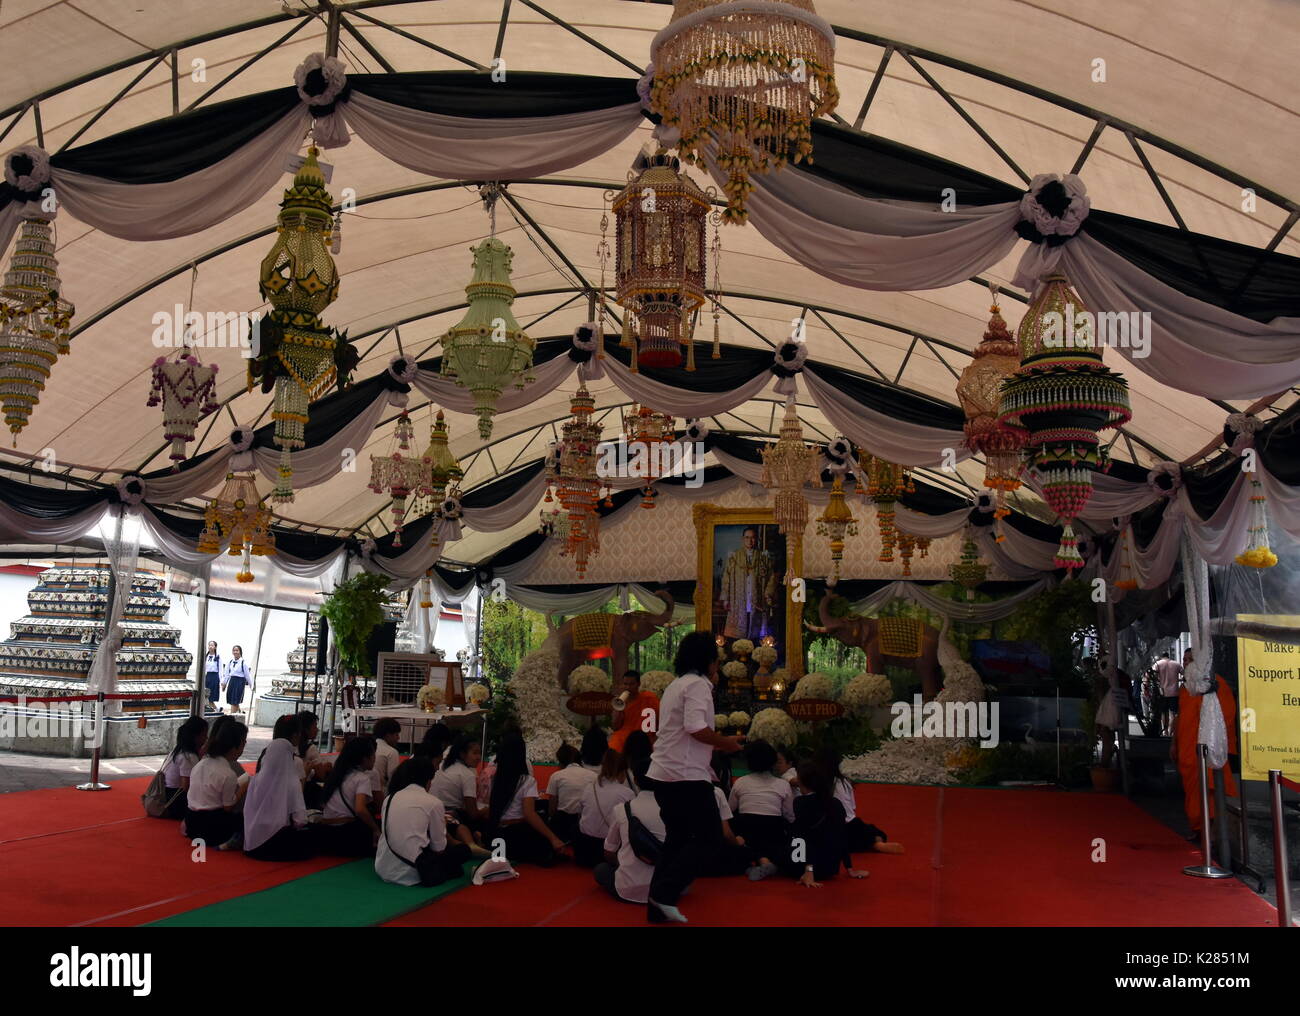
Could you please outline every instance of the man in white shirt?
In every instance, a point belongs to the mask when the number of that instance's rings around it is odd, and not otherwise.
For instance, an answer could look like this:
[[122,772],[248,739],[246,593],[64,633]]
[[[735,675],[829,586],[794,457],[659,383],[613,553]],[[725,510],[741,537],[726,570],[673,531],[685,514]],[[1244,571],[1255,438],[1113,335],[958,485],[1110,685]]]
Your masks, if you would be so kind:
[[675,903],[720,847],[722,832],[714,790],[711,760],[714,749],[732,753],[740,750],[742,737],[719,735],[714,728],[713,688],[718,678],[718,662],[715,638],[710,631],[694,631],[684,637],[677,650],[674,668],[679,677],[668,686],[660,705],[658,734],[648,773],[666,832],[660,860],[655,870],[647,903],[647,919],[654,923],[668,921],[687,922]]

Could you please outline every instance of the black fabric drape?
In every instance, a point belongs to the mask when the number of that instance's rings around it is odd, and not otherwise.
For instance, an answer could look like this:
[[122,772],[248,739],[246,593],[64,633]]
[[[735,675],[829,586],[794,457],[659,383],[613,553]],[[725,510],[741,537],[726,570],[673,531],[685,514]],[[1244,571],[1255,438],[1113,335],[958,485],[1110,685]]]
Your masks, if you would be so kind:
[[[667,368],[638,367],[639,372],[648,379],[677,388],[693,392],[716,393],[731,391],[769,370],[773,360],[772,350],[726,344],[722,346],[720,358],[715,360],[711,355],[711,345],[696,341],[696,370],[688,372],[683,367]],[[630,350],[618,344],[618,335],[605,337],[605,353],[625,366],[630,366]]]
[[502,80],[493,80],[491,75],[473,71],[447,71],[350,75],[348,81],[353,90],[380,100],[428,112],[458,117],[492,119],[552,116],[606,109],[638,101],[635,79],[510,70]]
[[110,488],[88,490],[77,487],[57,488],[0,477],[0,501],[35,519],[62,519],[67,518],[110,499]]

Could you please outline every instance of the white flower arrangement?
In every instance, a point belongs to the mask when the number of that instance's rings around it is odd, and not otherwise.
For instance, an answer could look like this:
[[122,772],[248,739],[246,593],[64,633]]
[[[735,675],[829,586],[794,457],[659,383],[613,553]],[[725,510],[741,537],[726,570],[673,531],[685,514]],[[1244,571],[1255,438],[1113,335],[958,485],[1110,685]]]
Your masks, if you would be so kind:
[[813,672],[800,679],[790,696],[790,700],[803,699],[819,699],[836,700],[835,685],[833,679],[828,675],[822,672]]
[[784,710],[777,708],[767,708],[758,712],[751,721],[748,732],[751,740],[763,740],[778,748],[792,746],[797,740],[797,733],[794,720]]
[[466,689],[466,697],[468,701],[476,705],[487,701],[490,697],[491,692],[487,685],[477,682],[473,682]]
[[641,675],[640,690],[652,693],[661,698],[668,685],[675,679],[675,675],[670,671],[660,670],[652,670]]
[[960,748],[974,742],[957,738],[906,737],[887,741],[877,750],[856,758],[846,759],[840,767],[849,778],[876,782],[949,785],[957,782],[947,762]]
[[425,684],[417,691],[417,705],[422,709],[431,705],[437,707],[444,705],[446,700],[445,688],[431,684]]
[[893,694],[892,685],[887,676],[879,674],[861,673],[850,680],[841,691],[839,701],[851,712],[862,712],[889,702]]
[[729,724],[729,716],[725,713],[717,713],[714,717],[715,729],[720,730],[726,728]]
[[943,669],[945,677],[943,688],[936,697],[939,702],[981,702],[985,700],[985,686],[979,675],[971,664],[959,659],[947,662]]
[[736,655],[747,654],[751,654],[755,648],[754,644],[751,640],[744,638],[739,638],[734,641],[731,646],[732,653]]
[[737,660],[726,662],[722,667],[722,674],[729,679],[741,679],[748,676],[748,669],[745,663]]
[[731,713],[728,717],[728,725],[740,729],[744,729],[750,726],[751,722],[751,718],[747,713],[742,710],[738,710]]
[[769,667],[778,659],[778,653],[775,647],[770,646],[760,645],[753,650],[752,657],[761,667]]
[[529,760],[535,762],[552,762],[561,743],[580,744],[580,736],[563,709],[563,695],[558,685],[559,651],[552,647],[544,647],[528,654],[521,661],[509,685],[515,699],[517,718],[526,743]]
[[580,665],[570,673],[568,687],[570,693],[574,695],[585,692],[607,692],[611,690],[612,682],[610,676],[598,667],[591,665]]

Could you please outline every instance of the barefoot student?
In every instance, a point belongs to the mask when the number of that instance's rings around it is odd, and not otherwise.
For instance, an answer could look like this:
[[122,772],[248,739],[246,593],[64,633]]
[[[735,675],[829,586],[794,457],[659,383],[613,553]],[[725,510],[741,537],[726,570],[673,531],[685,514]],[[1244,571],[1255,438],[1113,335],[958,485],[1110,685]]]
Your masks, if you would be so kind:
[[794,820],[794,791],[790,782],[772,771],[777,763],[777,751],[765,740],[754,740],[745,745],[745,759],[749,773],[733,782],[728,802],[734,814],[733,826],[748,846],[752,862],[747,871],[748,878],[757,881],[778,873],[777,859],[786,856],[790,845],[789,826]]
[[840,769],[841,760],[837,753],[827,750],[822,753],[817,762],[832,782],[834,795],[844,809],[848,847],[852,854],[867,851],[898,854],[904,853],[901,843],[891,842],[884,831],[873,825],[865,822],[857,816],[855,796],[852,782]]
[[410,886],[435,886],[461,875],[464,863],[471,858],[471,847],[457,840],[449,840],[446,811],[441,800],[428,791],[435,774],[433,760],[427,756],[417,756],[399,764],[390,781],[390,790],[381,810],[381,833],[374,864],[376,874],[387,883]]
[[782,869],[795,878],[800,885],[810,888],[821,888],[824,881],[834,877],[842,865],[851,878],[859,879],[868,877],[868,871],[855,869],[849,849],[843,806],[835,796],[830,777],[822,766],[806,760],[798,766],[798,778],[802,794],[794,801],[795,821],[792,828],[792,849],[781,862]]
[[647,901],[647,920],[687,922],[677,905],[680,896],[719,850],[723,834],[710,765],[714,749],[733,754],[741,748],[741,737],[720,735],[714,729],[713,691],[718,675],[718,652],[713,633],[698,630],[685,635],[678,647],[674,665],[678,678],[668,685],[661,703],[658,734],[647,775],[652,781],[666,832],[662,852],[656,866]]

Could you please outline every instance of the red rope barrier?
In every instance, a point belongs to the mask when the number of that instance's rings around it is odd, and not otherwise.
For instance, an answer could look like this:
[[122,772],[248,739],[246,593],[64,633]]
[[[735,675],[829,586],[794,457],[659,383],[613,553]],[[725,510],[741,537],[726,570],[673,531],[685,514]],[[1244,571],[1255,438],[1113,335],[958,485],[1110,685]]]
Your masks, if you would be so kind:
[[[188,692],[177,691],[173,693],[145,692],[135,693],[114,693],[104,695],[104,700],[148,700],[165,701],[191,697]],[[0,697],[0,702],[9,703],[37,703],[97,701],[98,695],[79,695],[77,696],[48,696]]]

